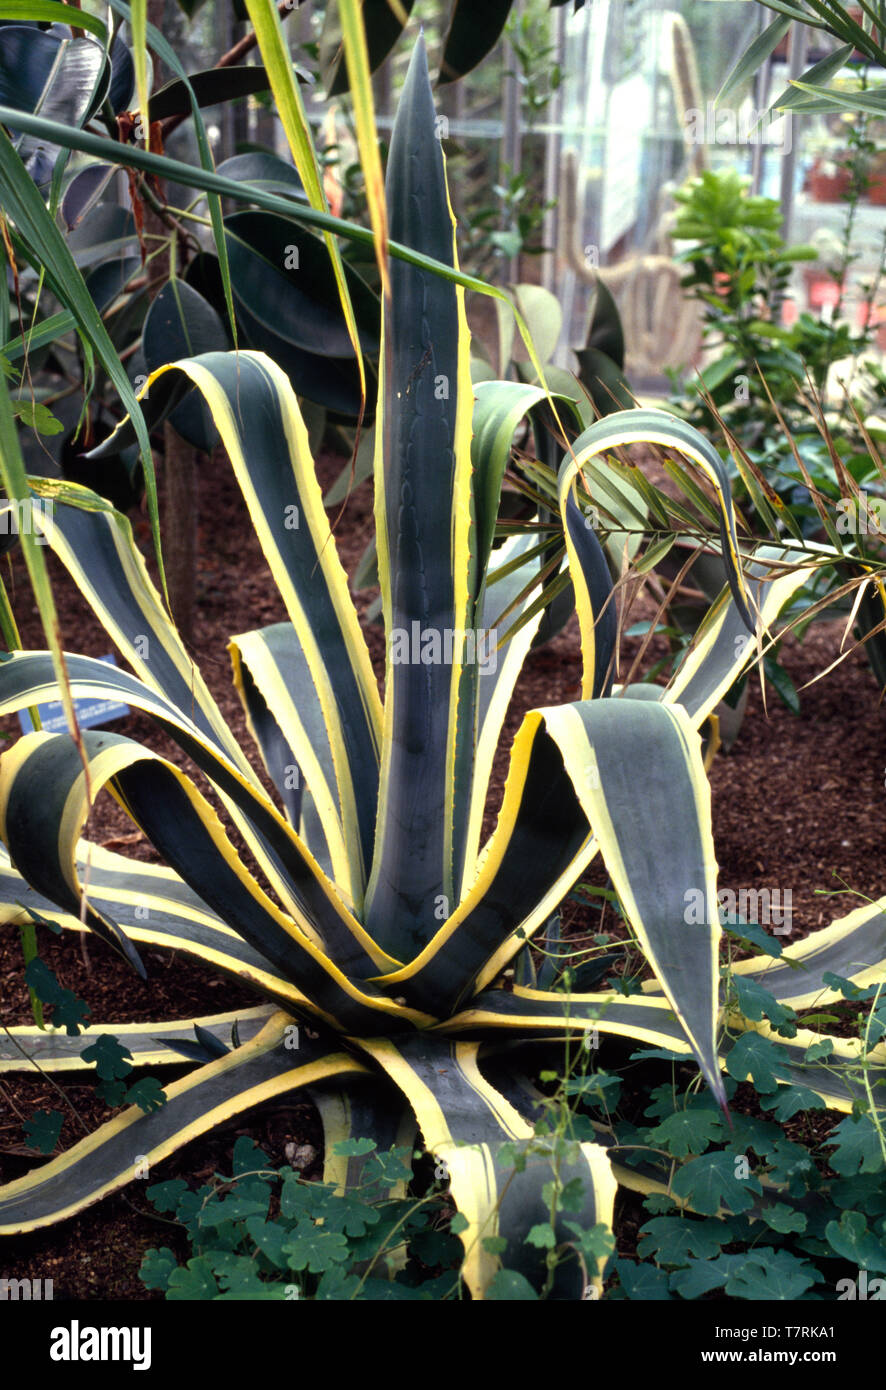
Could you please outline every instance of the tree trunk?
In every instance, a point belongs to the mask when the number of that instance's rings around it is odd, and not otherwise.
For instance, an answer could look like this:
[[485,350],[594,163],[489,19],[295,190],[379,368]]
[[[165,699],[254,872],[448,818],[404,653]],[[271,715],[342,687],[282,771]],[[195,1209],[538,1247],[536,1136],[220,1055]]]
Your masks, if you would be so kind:
[[163,550],[173,616],[178,630],[187,644],[193,644],[196,595],[197,554],[197,474],[195,449],[182,438],[168,421],[164,427]]
[[[177,432],[168,421],[164,427],[164,455],[161,500],[161,534],[164,561],[173,617],[183,639],[189,644],[193,641],[196,588],[197,544],[197,479],[195,451]],[[163,33],[167,0],[147,0],[147,20]],[[145,206],[145,232],[155,236],[168,236],[169,230],[152,208]],[[155,272],[164,280],[177,272],[167,249],[153,261]],[[152,54],[154,63],[154,89],[165,80],[160,60]]]

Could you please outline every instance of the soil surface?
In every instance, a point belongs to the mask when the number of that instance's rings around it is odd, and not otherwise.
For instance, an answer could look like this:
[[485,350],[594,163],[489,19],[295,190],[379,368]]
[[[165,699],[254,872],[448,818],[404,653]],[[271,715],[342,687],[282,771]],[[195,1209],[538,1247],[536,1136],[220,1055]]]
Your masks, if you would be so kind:
[[[720,887],[792,892],[793,939],[813,932],[862,901],[826,893],[846,887],[875,899],[885,891],[878,855],[886,805],[886,714],[865,658],[859,651],[801,694],[801,714],[793,716],[769,689],[765,711],[758,684],[752,689],[743,728],[731,754],[717,756],[710,773]],[[259,768],[231,680],[226,645],[231,636],[285,617],[224,456],[207,461],[200,477],[200,574],[195,657],[226,718]],[[150,1297],[136,1275],[145,1249],[163,1244],[186,1256],[179,1229],[153,1211],[138,1183],[54,1228],[3,1242],[0,1277],[53,1278],[55,1298],[129,1299]],[[257,1001],[245,987],[198,965],[150,950],[143,952],[149,978],[145,984],[96,937],[87,944],[39,931],[39,951],[64,984],[87,1001],[95,1024],[185,1018],[253,1005]],[[153,1182],[175,1176],[204,1180],[215,1171],[228,1172],[235,1136],[250,1133],[276,1162],[296,1160],[307,1176],[320,1176],[323,1135],[311,1104],[295,1099],[251,1113],[192,1143],[151,1172]],[[36,1108],[66,1109],[59,1152],[85,1133],[79,1120],[91,1131],[110,1115],[89,1086],[61,1079],[70,1107],[41,1076],[13,1075],[0,1083],[0,1181],[9,1181],[43,1160],[23,1143],[22,1123]],[[579,694],[580,658],[575,619],[561,634],[528,658],[507,720],[507,744],[527,709],[575,699]],[[66,649],[102,657],[113,646],[51,554],[50,564]],[[839,656],[842,623],[815,625],[802,646],[787,638],[781,661],[799,689]],[[0,1022],[8,1025],[31,1022],[17,931],[0,932]],[[151,847],[108,795],[101,796],[90,821],[91,839],[138,859],[157,859]],[[336,531],[343,562],[352,576],[372,530],[370,483],[353,492]],[[14,607],[25,648],[46,646],[19,553],[10,561]],[[185,757],[143,715],[134,714],[112,727],[185,766]],[[618,930],[612,915],[571,900],[564,907],[564,926],[571,936]],[[496,765],[487,823],[493,824],[508,760],[504,747]],[[382,672],[384,643],[380,626],[364,622],[375,670]],[[638,1216],[628,1197],[623,1224],[623,1248],[630,1251]],[[322,484],[328,487],[344,463],[328,454],[318,464]],[[135,518],[141,550],[149,557],[150,537],[146,520]],[[625,639],[622,677],[638,647],[637,639]],[[376,593],[370,589],[354,594],[362,616]],[[18,736],[17,720],[0,722],[7,741]],[[605,874],[595,865],[587,881],[605,884]],[[652,608],[641,603],[631,620],[651,616]],[[653,643],[644,665],[664,653]]]

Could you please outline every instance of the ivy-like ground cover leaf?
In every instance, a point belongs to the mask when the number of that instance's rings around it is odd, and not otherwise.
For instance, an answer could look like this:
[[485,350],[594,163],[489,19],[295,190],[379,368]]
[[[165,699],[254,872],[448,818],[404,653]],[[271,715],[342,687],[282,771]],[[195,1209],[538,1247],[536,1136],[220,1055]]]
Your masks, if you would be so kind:
[[43,1003],[53,1007],[53,1026],[65,1028],[69,1036],[76,1036],[90,1013],[89,1007],[70,990],[62,987],[53,972],[38,955],[26,965],[24,974],[26,983]]
[[794,1010],[788,1006],[780,1004],[772,994],[752,979],[735,974],[731,979],[737,995],[738,1006],[743,1014],[751,1021],[758,1022],[765,1017],[769,1019],[774,1027],[788,1037],[796,1036],[797,1028],[797,1016]]
[[57,1143],[62,1129],[63,1117],[60,1112],[41,1109],[33,1113],[23,1126],[26,1143],[47,1155],[53,1151]]
[[703,1215],[714,1216],[723,1205],[735,1213],[746,1211],[753,1205],[754,1195],[762,1192],[760,1181],[751,1173],[747,1178],[737,1178],[737,1156],[728,1151],[719,1151],[691,1159],[678,1170],[673,1179],[672,1189],[676,1196],[689,1202],[693,1209]]
[[782,1086],[774,1096],[761,1097],[761,1107],[772,1112],[773,1116],[782,1125],[800,1111],[826,1108],[823,1100],[807,1087],[800,1085]]
[[724,1245],[734,1239],[728,1223],[711,1219],[701,1221],[675,1216],[659,1216],[648,1222],[641,1228],[638,1252],[643,1259],[653,1257],[659,1264],[678,1267],[688,1265],[693,1257],[704,1260],[716,1258]]
[[668,1300],[671,1296],[668,1290],[668,1276],[666,1272],[648,1264],[636,1264],[628,1260],[617,1260],[616,1269],[622,1286],[631,1301],[655,1301]]
[[730,924],[727,922],[723,924],[725,932],[739,940],[756,947],[765,954],[771,957],[776,958],[782,955],[783,949],[781,941],[767,933],[764,928],[757,923]]
[[101,1034],[95,1041],[82,1051],[81,1056],[85,1061],[95,1063],[98,1076],[106,1080],[118,1079],[127,1075],[132,1069],[132,1053],[110,1034]]
[[886,1241],[869,1230],[864,1214],[858,1211],[843,1211],[839,1222],[833,1221],[828,1223],[825,1234],[828,1242],[835,1252],[849,1261],[858,1268],[886,1274]]
[[166,1290],[172,1273],[178,1266],[176,1256],[168,1246],[158,1249],[152,1249],[147,1251],[142,1261],[139,1271],[139,1277],[148,1289],[161,1290]]
[[799,1298],[822,1277],[814,1267],[785,1250],[778,1250],[772,1247],[762,1247],[739,1259],[740,1263],[729,1276],[725,1287],[727,1296],[749,1300],[772,1301],[791,1301]]
[[138,1106],[146,1115],[162,1108],[166,1103],[166,1095],[160,1082],[156,1078],[148,1076],[140,1079],[126,1091],[125,1100],[127,1104]]
[[886,1273],[886,1240],[869,1230],[863,1212],[849,1212],[843,1211],[839,1221],[828,1222],[825,1232],[830,1247],[860,1269],[871,1269],[878,1273]]
[[706,1106],[672,1113],[650,1132],[649,1139],[651,1144],[665,1148],[676,1157],[685,1157],[691,1154],[702,1154],[712,1142],[721,1136],[723,1129],[720,1113]]
[[834,1154],[828,1160],[830,1167],[843,1176],[850,1177],[858,1173],[875,1173],[886,1167],[878,1133],[869,1116],[863,1115],[856,1118],[849,1115],[836,1126],[829,1141],[837,1144]]
[[721,1254],[716,1260],[692,1259],[686,1268],[678,1270],[670,1276],[670,1288],[686,1300],[697,1299],[717,1288],[722,1288],[736,1264],[741,1262],[742,1256]]
[[212,1271],[211,1265],[205,1256],[198,1256],[188,1260],[186,1267],[178,1267],[170,1274],[167,1290],[167,1298],[174,1301],[209,1301],[218,1294],[219,1288]]
[[781,1139],[767,1155],[767,1160],[770,1166],[769,1176],[774,1183],[780,1187],[784,1187],[790,1196],[800,1197],[808,1187],[817,1185],[818,1172],[808,1150],[802,1145]]
[[246,1230],[264,1256],[280,1269],[287,1268],[286,1254],[284,1249],[288,1235],[287,1229],[278,1222],[267,1222],[260,1216],[250,1216],[245,1221]]
[[838,1208],[863,1210],[870,1218],[886,1214],[886,1187],[880,1177],[863,1174],[848,1178],[832,1181],[829,1188],[831,1198]]
[[803,1233],[807,1226],[807,1219],[806,1214],[780,1202],[770,1206],[764,1206],[761,1213],[762,1218],[766,1225],[780,1234],[797,1233]]
[[306,1270],[313,1273],[321,1273],[336,1264],[341,1264],[349,1258],[347,1237],[340,1232],[327,1230],[309,1220],[300,1220],[289,1235],[286,1246],[289,1267],[295,1270]]
[[496,1273],[487,1289],[485,1296],[487,1300],[500,1301],[538,1301],[538,1295],[529,1282],[523,1275],[516,1271],[501,1269]]
[[777,1089],[779,1080],[789,1080],[791,1075],[782,1052],[777,1044],[755,1032],[748,1032],[741,1036],[727,1054],[726,1065],[730,1075],[739,1081],[751,1080],[759,1092],[773,1092]]

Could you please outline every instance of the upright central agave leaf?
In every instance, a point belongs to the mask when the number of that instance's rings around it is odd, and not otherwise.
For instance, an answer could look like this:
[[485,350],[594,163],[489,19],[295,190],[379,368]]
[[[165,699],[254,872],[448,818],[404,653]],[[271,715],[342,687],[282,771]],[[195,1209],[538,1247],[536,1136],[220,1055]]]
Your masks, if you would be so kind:
[[[398,260],[391,267],[392,300],[385,304],[375,494],[379,571],[387,638],[384,734],[375,852],[366,902],[366,926],[381,947],[406,960],[420,950],[455,905],[465,846],[469,777],[474,740],[477,670],[469,544],[471,528],[471,423],[473,399],[462,288]],[[423,42],[414,51],[392,135],[386,183],[391,237],[452,266],[456,264],[454,222],[449,205]]]

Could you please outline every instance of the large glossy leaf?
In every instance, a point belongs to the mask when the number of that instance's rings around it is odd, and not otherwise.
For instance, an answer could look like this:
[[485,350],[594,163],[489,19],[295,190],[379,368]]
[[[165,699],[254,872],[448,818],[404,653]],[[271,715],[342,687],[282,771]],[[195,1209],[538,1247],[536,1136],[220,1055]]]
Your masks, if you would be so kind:
[[[214,162],[202,113],[176,49],[155,26],[146,22],[146,8],[144,0],[140,0],[134,12],[124,0],[110,0],[111,8],[129,23],[134,42],[133,63],[137,62],[136,83],[139,94],[139,108],[146,111],[147,103],[146,75],[142,70],[143,62],[149,65],[151,52],[174,74],[182,80],[191,97],[191,105],[200,163],[202,171],[214,171]],[[214,189],[207,189],[207,201],[214,245],[219,259],[228,320],[232,333],[236,337],[234,311],[223,231],[221,200]],[[120,164],[118,143],[117,154],[111,156],[112,162]],[[148,150],[141,150],[140,154],[147,155]]]
[[[268,90],[269,82],[265,69],[261,65],[251,66],[227,66],[223,68],[212,68],[189,74],[188,82],[200,108],[207,107]],[[191,94],[186,83],[179,79],[173,79],[152,94],[148,104],[149,116],[151,122],[192,113]]]
[[[57,34],[9,24],[0,30],[0,103],[71,126],[78,126],[87,115],[106,62],[104,49],[92,39],[64,38]],[[25,135],[15,143],[29,173],[38,185],[48,185],[59,146]]]
[[130,108],[134,92],[135,82],[134,66],[131,51],[117,34],[112,44],[110,52],[111,78],[108,97],[112,110],[116,115]]
[[440,84],[456,81],[479,64],[495,46],[501,36],[514,0],[486,0],[482,7],[465,0],[454,0],[440,66]]
[[[261,0],[245,0],[246,5],[270,81],[279,117],[311,207],[319,212],[328,213],[328,206],[309,121],[292,62],[287,41],[277,9]],[[325,239],[360,378],[360,412],[366,400],[366,377],[358,327],[340,248],[334,237],[327,233]]]
[[70,231],[74,230],[82,220],[93,208],[105,192],[110,181],[117,172],[112,165],[102,162],[89,165],[74,176],[68,186],[62,199],[61,210],[66,227]]
[[225,177],[243,182],[245,195],[250,185],[269,192],[286,194],[303,202],[307,201],[302,182],[293,165],[278,156],[265,151],[249,151],[229,158],[218,165],[217,172]]
[[[145,320],[142,337],[143,354],[148,373],[152,372],[169,361],[210,351],[227,351],[231,344],[222,319],[205,299],[187,283],[174,279],[165,286],[152,302]],[[218,440],[218,432],[207,407],[196,391],[192,391],[170,414],[170,422],[194,447],[210,452]]]
[[[370,70],[374,72],[384,61],[393,48],[404,28],[389,0],[364,0],[363,13],[367,39]],[[342,30],[337,6],[329,5],[326,9],[320,44],[321,76],[329,96],[339,95],[347,90],[347,73],[343,63]],[[399,0],[407,17],[411,12],[416,0]]]
[[[255,187],[245,186],[238,180],[130,145],[125,146],[83,130],[72,130],[59,124],[0,105],[0,124],[58,142],[62,146],[152,174],[209,193],[213,198],[221,196],[255,204],[265,210],[296,219],[302,224],[344,237],[358,244],[373,246],[373,235],[369,228],[331,215],[326,209],[304,204]],[[478,278],[401,243],[392,237],[387,244],[392,257],[425,270],[450,282],[494,298],[508,300],[506,292]],[[110,0],[115,9],[128,9],[123,0]],[[522,332],[526,325],[521,315],[517,322]],[[222,240],[219,233],[215,246]]]
[[[354,358],[354,351],[339,299],[336,280],[324,243],[292,221],[265,212],[247,210],[226,218],[225,230],[236,302],[263,330],[298,348],[326,357]],[[348,267],[346,279],[359,326],[364,349],[372,357],[378,354],[379,301],[358,274]]]

